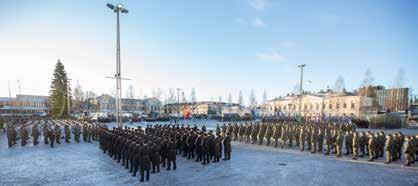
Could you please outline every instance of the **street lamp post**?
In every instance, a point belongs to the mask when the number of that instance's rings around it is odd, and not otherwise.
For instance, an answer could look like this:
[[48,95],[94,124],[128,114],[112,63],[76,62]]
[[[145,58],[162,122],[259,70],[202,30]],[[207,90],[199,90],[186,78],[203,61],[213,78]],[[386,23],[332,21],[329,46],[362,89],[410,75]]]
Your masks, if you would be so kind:
[[301,69],[300,80],[300,86],[299,95],[300,93],[299,98],[299,113],[301,117],[302,103],[303,87],[303,70],[306,65],[307,64],[303,64],[298,66],[297,67]]
[[116,14],[116,30],[117,34],[116,41],[116,72],[115,76],[116,82],[116,121],[118,127],[120,128],[122,127],[121,114],[121,67],[120,46],[120,31],[119,14],[122,13],[128,13],[128,10],[124,9],[123,5],[119,4],[115,6],[111,4],[107,4],[107,7],[114,11]]
[[70,102],[71,104],[70,91],[70,83],[71,79],[67,79],[67,103],[68,117],[72,116],[71,115],[71,107]]
[[182,89],[178,88],[177,87],[178,97],[178,119],[180,119],[180,90]]

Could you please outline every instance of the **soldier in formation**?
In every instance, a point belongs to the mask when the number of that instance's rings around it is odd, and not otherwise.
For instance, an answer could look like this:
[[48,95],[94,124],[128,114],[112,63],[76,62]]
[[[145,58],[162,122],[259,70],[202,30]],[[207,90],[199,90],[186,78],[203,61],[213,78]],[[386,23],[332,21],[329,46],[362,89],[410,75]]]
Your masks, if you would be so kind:
[[[140,176],[140,182],[148,181],[151,174],[159,173],[160,166],[165,167],[168,171],[177,169],[176,159],[176,155],[207,165],[211,162],[216,163],[221,159],[223,149],[224,156],[224,160],[230,160],[231,156],[231,143],[232,137],[229,131],[234,132],[234,125],[222,125],[215,135],[212,131],[206,132],[195,127],[174,125],[157,125],[152,126],[148,125],[144,131],[141,127],[133,128],[128,127],[122,128],[114,128],[110,130],[105,125],[98,125],[98,132],[99,146],[103,151],[129,171],[134,177],[139,170]],[[239,130],[240,126],[236,125],[238,132],[235,134],[240,135]],[[240,140],[238,135],[235,140]],[[225,134],[221,134],[223,129]]]
[[[26,120],[23,125],[19,125],[19,122],[15,122],[8,124],[7,131],[8,144],[10,148],[11,147],[16,144],[19,139],[21,146],[26,146],[31,138],[34,146],[36,146],[40,143],[39,139],[43,134],[43,140],[46,145],[50,145],[51,148],[53,148],[55,144],[61,144],[61,138],[65,140],[66,144],[71,142],[71,131],[73,131],[74,137],[76,142],[79,142],[81,131],[80,122],[69,120],[33,120],[35,121]],[[98,129],[100,124],[96,123],[84,123],[82,124],[90,128],[86,134],[90,136],[89,139],[98,140]],[[20,130],[16,130],[17,127]],[[61,133],[64,132],[64,135]]]
[[[358,132],[355,125],[346,123],[319,123],[305,122],[299,123],[287,121],[271,120],[264,120],[261,122],[253,122],[240,124],[240,128],[245,128],[243,133],[239,132],[237,138],[232,132],[232,140],[244,138],[246,143],[258,144],[260,145],[264,144],[268,146],[271,144],[271,138],[273,138],[275,143],[274,147],[289,148],[293,145],[299,147],[300,151],[307,150],[314,154],[319,153],[326,155],[335,154],[336,157],[349,156],[354,160],[366,156],[370,162],[380,158],[385,158],[385,163],[390,163],[395,161],[402,160],[405,166],[409,166],[417,160],[418,148],[418,136],[405,136],[400,132],[392,134],[386,134],[382,131],[378,132]],[[237,124],[228,124],[226,128],[233,126]],[[226,129],[226,134],[230,131]]]

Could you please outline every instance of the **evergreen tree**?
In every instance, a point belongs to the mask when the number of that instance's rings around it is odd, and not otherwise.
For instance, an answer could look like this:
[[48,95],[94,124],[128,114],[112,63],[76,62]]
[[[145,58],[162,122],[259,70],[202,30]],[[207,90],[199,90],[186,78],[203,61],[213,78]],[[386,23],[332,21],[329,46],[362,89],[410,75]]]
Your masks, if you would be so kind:
[[63,65],[59,59],[54,69],[53,78],[51,83],[50,96],[50,106],[51,110],[50,111],[54,119],[55,118],[59,118],[57,119],[65,118],[69,117],[68,112],[68,105],[71,105],[71,90],[69,90],[68,83],[68,78]]

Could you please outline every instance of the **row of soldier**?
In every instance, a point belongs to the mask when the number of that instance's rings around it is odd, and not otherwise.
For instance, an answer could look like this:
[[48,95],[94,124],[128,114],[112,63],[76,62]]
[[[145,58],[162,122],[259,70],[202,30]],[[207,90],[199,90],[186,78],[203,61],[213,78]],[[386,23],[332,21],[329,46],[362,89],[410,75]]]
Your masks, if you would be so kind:
[[157,125],[152,126],[148,125],[143,131],[141,127],[135,129],[126,127],[124,129],[114,128],[108,131],[107,127],[101,127],[99,136],[100,148],[111,157],[127,169],[135,176],[139,169],[140,172],[140,181],[149,181],[150,170],[152,174],[160,171],[160,165],[170,170],[172,165],[176,171],[176,155],[181,155],[186,158],[207,165],[210,161],[219,162],[222,155],[222,146],[224,154],[224,160],[229,160],[231,152],[231,138],[229,134],[222,137],[219,133],[214,135],[212,131],[208,133],[195,127],[193,128],[176,125]]
[[54,143],[61,144],[61,139],[64,139],[67,144],[71,142],[72,134],[74,137],[74,141],[78,143],[80,142],[80,136],[83,135],[83,142],[90,142],[93,140],[98,140],[98,134],[99,124],[95,123],[96,124],[81,123],[76,121],[68,120],[36,120],[34,121],[27,121],[22,125],[17,127],[16,128],[17,124],[9,124],[7,128],[7,132],[8,144],[9,148],[17,144],[17,140],[19,140],[20,138],[21,146],[25,146],[28,144],[28,140],[32,137],[32,141],[34,146],[38,145],[42,134],[44,143],[44,144],[54,147]]
[[218,124],[216,132],[231,133],[234,141],[244,141],[247,143],[252,142],[252,144],[262,144],[265,142],[268,147],[274,139],[274,147],[289,148],[296,145],[302,151],[308,150],[312,153],[315,153],[324,151],[324,155],[328,155],[332,153],[339,157],[343,155],[343,148],[345,148],[345,155],[352,155],[352,159],[357,159],[360,157],[368,156],[370,162],[380,158],[386,157],[385,163],[390,163],[401,159],[403,154],[404,165],[409,166],[417,161],[418,149],[418,136],[405,136],[400,132],[393,134],[386,134],[382,131],[374,133],[370,132],[357,132],[355,125],[351,124],[300,123],[268,121],[268,122],[237,124],[237,123],[219,126]]

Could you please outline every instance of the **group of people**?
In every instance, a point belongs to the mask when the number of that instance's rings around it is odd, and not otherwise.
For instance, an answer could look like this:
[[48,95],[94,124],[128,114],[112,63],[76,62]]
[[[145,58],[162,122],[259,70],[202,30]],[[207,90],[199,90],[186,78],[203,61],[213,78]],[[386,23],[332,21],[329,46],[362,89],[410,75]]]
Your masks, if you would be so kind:
[[308,150],[312,153],[319,153],[324,152],[324,155],[334,154],[338,157],[343,156],[343,149],[345,149],[344,155],[351,155],[353,160],[361,157],[368,156],[370,161],[385,157],[385,163],[389,164],[402,158],[405,166],[409,166],[418,160],[418,136],[406,136],[399,132],[392,134],[390,133],[386,134],[382,131],[373,133],[369,131],[365,132],[357,132],[354,124],[316,123],[303,123],[287,122],[271,120],[261,121],[263,122],[238,124],[239,123],[218,125],[216,131],[224,133],[231,133],[234,141],[263,145],[264,143],[268,146],[272,144],[272,140],[274,140],[274,146],[282,148],[291,148],[296,145],[302,151]]
[[74,141],[78,143],[80,142],[80,136],[83,135],[83,141],[87,142],[91,142],[93,140],[98,140],[99,123],[91,123],[81,122],[70,120],[29,120],[24,122],[24,124],[19,126],[17,123],[8,124],[7,129],[8,147],[10,148],[18,143],[16,141],[20,139],[21,146],[26,146],[28,143],[31,136],[32,140],[34,146],[38,145],[41,137],[43,137],[44,144],[49,145],[52,149],[55,143],[61,144],[61,139],[64,139],[66,143],[70,143],[73,135],[74,137]]
[[157,125],[153,126],[149,125],[143,130],[139,125],[136,129],[128,127],[123,128],[114,128],[110,130],[106,127],[101,127],[99,131],[99,140],[100,148],[111,157],[127,169],[135,176],[140,169],[140,182],[149,181],[150,173],[158,173],[160,170],[160,165],[168,170],[176,170],[176,155],[180,155],[185,158],[207,165],[210,161],[217,162],[221,159],[223,150],[224,160],[230,160],[231,154],[231,138],[230,134],[226,133],[222,135],[219,133],[214,134],[212,131],[206,132],[206,128],[198,129],[196,125],[192,128],[188,125]]

